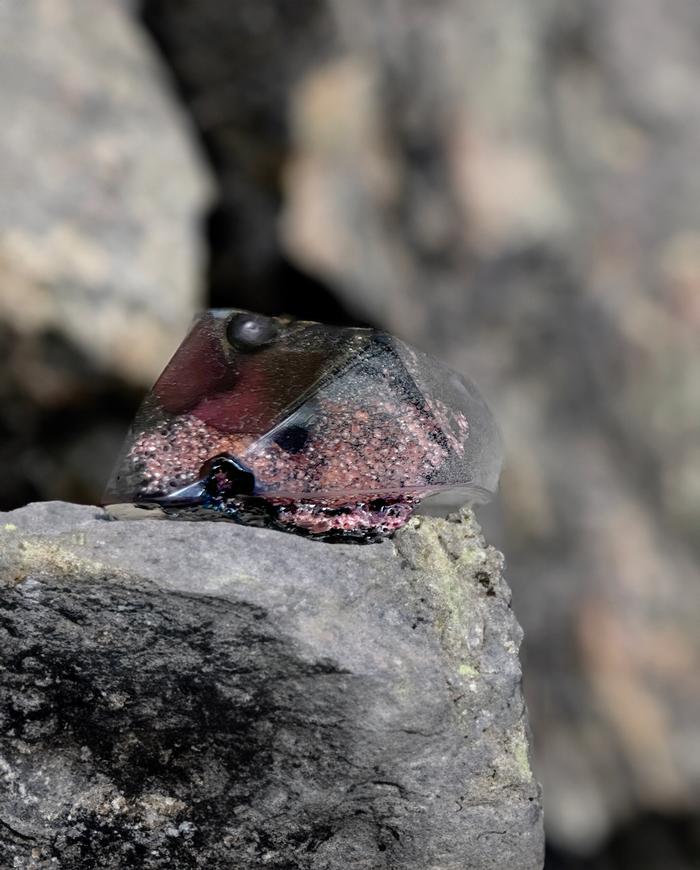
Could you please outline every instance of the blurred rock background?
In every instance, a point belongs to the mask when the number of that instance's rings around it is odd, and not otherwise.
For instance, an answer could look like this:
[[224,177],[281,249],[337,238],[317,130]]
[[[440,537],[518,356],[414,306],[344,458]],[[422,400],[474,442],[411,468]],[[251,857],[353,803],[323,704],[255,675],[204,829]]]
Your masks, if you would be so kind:
[[491,538],[506,550],[518,617],[525,627],[524,669],[549,833],[548,870],[689,870],[700,866],[700,179],[700,7],[695,0],[490,0],[238,0],[9,0],[0,6],[0,356],[0,508],[9,509],[32,499],[96,500],[138,398],[178,342],[193,310],[204,305],[233,306],[385,328],[440,356],[478,382],[501,421],[509,448],[499,504],[482,513]]
[[95,500],[125,423],[141,391],[153,381],[204,297],[202,218],[212,188],[189,122],[166,82],[166,75],[149,39],[122,3],[85,0],[13,0],[0,4],[0,356],[2,367],[0,382],[0,507],[7,508],[25,500],[61,497]]

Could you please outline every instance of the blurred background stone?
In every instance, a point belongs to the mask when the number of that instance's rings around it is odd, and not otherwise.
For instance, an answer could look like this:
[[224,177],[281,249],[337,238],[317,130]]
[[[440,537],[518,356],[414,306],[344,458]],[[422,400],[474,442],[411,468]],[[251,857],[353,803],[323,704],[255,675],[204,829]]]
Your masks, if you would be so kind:
[[142,15],[172,68],[181,96],[201,135],[205,150],[216,173],[218,198],[207,222],[210,247],[208,278],[211,304],[225,306],[235,299],[240,307],[271,312],[281,310],[302,316],[341,322],[348,319],[341,298],[311,273],[301,271],[280,243],[278,220],[285,196],[283,177],[290,155],[289,101],[301,77],[338,53],[334,20],[325,0],[269,0],[239,3],[234,10],[220,0],[149,0],[141,3]]
[[[0,11],[0,100],[3,128],[0,149],[0,352],[2,363],[0,430],[3,434],[1,467],[11,469],[4,479],[2,502],[7,506],[24,497],[61,493],[93,498],[121,437],[123,419],[136,394],[156,377],[195,312],[203,303],[201,218],[210,194],[209,180],[186,118],[168,89],[167,77],[146,36],[119,2],[94,4],[88,0],[29,0],[2,4]],[[76,449],[80,439],[84,458],[76,466],[67,455]]]
[[[700,99],[696,88],[700,11],[688,0],[669,10],[659,2],[486,4],[465,0],[426,5],[417,2],[256,4],[257,19],[241,4],[235,14],[222,2],[170,4],[147,0],[144,15],[172,66],[221,177],[256,178],[233,141],[252,135],[246,155],[277,151],[273,170],[256,189],[268,192],[266,217],[251,210],[223,183],[211,235],[211,287],[217,302],[307,314],[309,304],[300,277],[343,303],[349,316],[389,329],[436,353],[475,378],[494,402],[510,448],[499,514],[489,519],[511,559],[517,606],[526,626],[526,673],[551,843],[584,856],[597,852],[616,828],[643,813],[697,813],[700,751],[697,527],[700,490],[696,465],[700,428],[700,326],[695,309],[700,212],[693,164],[700,145]],[[241,271],[234,249],[251,213],[266,222],[267,248]],[[249,62],[227,61],[227,48],[243,29]],[[240,113],[248,100],[262,101],[265,126]],[[280,284],[278,263],[294,267],[295,282]],[[642,866],[622,849],[615,866]],[[653,39],[655,51],[639,53]]]
[[[692,0],[527,0],[523,3],[444,0],[426,5],[414,0],[241,0],[142,0],[139,11],[158,45],[216,178],[216,202],[207,223],[209,300],[215,304],[380,326],[431,351],[471,376],[489,398],[504,428],[509,454],[498,506],[484,515],[490,534],[508,554],[515,605],[526,630],[525,677],[537,751],[536,764],[545,789],[551,870],[685,870],[700,863],[700,568],[700,200],[695,162],[700,149],[700,7]],[[66,462],[45,466],[47,438],[30,433],[1,464],[24,482],[12,495],[65,495]],[[98,439],[81,448],[81,425],[74,425],[75,457],[100,454]],[[116,429],[133,400],[107,403]],[[23,383],[2,407],[28,407]],[[109,394],[93,379],[96,400]],[[14,367],[30,371],[21,355]]]

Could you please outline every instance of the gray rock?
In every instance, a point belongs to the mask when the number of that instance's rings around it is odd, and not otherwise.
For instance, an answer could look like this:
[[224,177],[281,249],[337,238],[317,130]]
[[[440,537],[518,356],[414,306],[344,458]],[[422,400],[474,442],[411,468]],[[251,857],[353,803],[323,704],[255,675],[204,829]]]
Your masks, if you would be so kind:
[[[0,4],[0,94],[4,132],[0,140],[0,274],[0,320],[22,336],[55,333],[86,358],[84,382],[94,378],[93,369],[111,372],[135,384],[146,384],[156,377],[201,302],[200,280],[203,252],[199,225],[209,198],[209,181],[193,145],[192,137],[149,45],[128,14],[126,4],[91,0],[25,0]],[[50,367],[44,381],[56,380]]]
[[531,772],[517,652],[521,633],[510,609],[500,553],[486,546],[468,510],[446,520],[418,517],[391,542],[370,546],[328,545],[285,534],[219,523],[109,522],[100,509],[47,502],[0,516],[0,867],[27,869],[221,868],[412,868],[416,870],[535,870],[543,865],[540,796]]

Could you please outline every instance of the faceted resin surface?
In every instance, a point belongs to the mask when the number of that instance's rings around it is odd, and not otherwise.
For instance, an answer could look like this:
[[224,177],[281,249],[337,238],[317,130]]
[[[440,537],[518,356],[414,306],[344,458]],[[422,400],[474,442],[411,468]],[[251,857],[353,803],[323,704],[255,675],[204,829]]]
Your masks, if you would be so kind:
[[474,387],[442,364],[384,333],[274,318],[239,311],[212,310],[200,316],[142,405],[104,497],[115,516],[126,515],[123,505],[140,506],[142,515],[158,514],[183,519],[210,518],[265,525],[331,540],[371,540],[386,536],[404,524],[420,501],[430,496],[449,504],[485,500],[496,489],[501,460],[501,440],[491,414]]

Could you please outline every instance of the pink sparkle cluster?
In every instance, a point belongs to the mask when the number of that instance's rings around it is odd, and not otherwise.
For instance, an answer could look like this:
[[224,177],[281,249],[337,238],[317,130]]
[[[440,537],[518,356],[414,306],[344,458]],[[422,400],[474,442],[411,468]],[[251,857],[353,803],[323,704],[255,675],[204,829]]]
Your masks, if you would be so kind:
[[[308,436],[297,450],[284,449],[275,439],[285,427],[267,436],[225,433],[190,414],[179,415],[139,435],[133,443],[128,457],[140,496],[165,494],[195,481],[205,461],[221,453],[230,453],[251,469],[263,494],[268,491],[270,500],[279,506],[279,521],[304,528],[314,533],[341,530],[374,529],[386,534],[405,524],[423,488],[429,489],[431,477],[442,465],[452,451],[462,456],[469,429],[465,416],[450,412],[436,400],[425,409],[391,399],[379,398],[360,406],[336,400],[318,400],[313,415],[303,420]],[[367,504],[376,499],[386,499],[390,503],[377,510]]]

